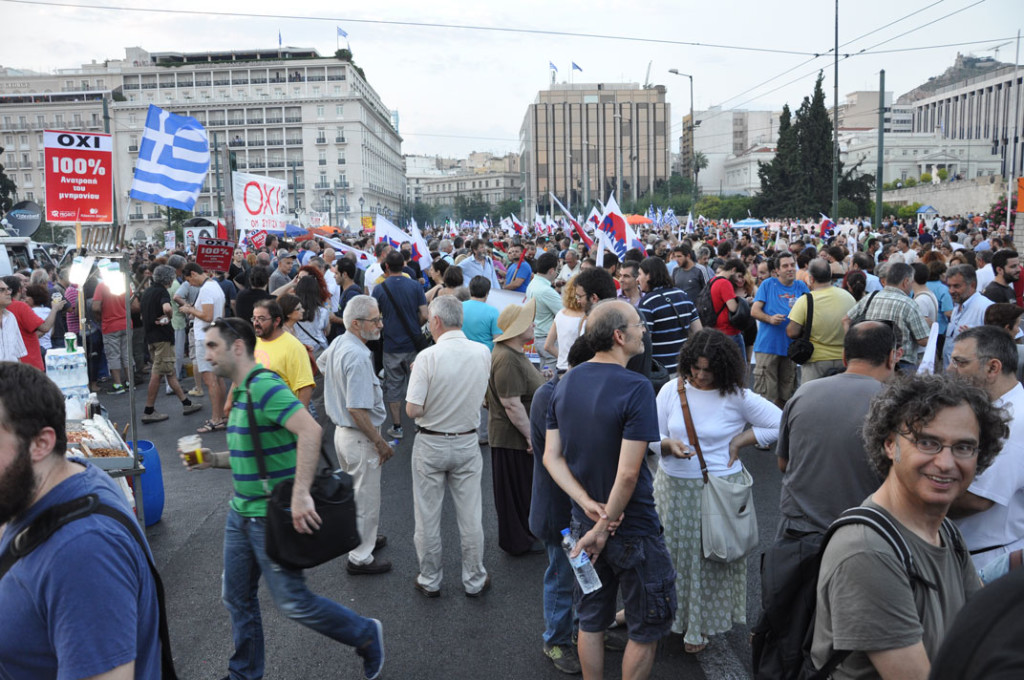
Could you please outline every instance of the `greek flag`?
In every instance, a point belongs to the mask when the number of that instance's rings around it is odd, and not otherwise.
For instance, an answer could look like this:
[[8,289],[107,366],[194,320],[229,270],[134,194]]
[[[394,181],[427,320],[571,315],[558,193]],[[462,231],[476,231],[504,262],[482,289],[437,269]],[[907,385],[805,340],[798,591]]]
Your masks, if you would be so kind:
[[348,35],[347,32],[342,29],[341,27],[337,27],[337,35],[340,37],[346,37],[347,39]]
[[192,210],[209,169],[211,159],[207,134],[201,124],[194,118],[176,115],[150,104],[130,194],[130,198],[188,211]]
[[554,64],[553,62],[549,61],[549,68],[552,70],[557,72],[559,70],[558,69]]

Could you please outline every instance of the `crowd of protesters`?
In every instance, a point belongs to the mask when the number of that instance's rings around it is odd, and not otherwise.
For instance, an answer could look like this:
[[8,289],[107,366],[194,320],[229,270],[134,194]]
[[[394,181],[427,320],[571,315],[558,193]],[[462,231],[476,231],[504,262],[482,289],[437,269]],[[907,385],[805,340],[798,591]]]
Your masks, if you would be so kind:
[[[546,553],[542,650],[560,672],[602,678],[605,648],[623,650],[622,677],[647,677],[664,636],[679,635],[686,653],[705,654],[712,638],[746,622],[748,563],[708,560],[701,546],[701,492],[708,475],[735,482],[745,475],[741,457],[774,448],[783,474],[779,542],[798,532],[823,533],[844,509],[860,504],[887,517],[904,536],[935,593],[925,605],[881,539],[851,526],[837,531],[822,563],[812,657],[819,669],[837,652],[850,652],[832,671],[832,678],[927,677],[957,614],[979,588],[1020,565],[1024,534],[1024,421],[1013,416],[1023,408],[1022,282],[1018,256],[1005,226],[986,230],[959,218],[922,223],[844,223],[825,234],[815,225],[741,230],[715,226],[640,230],[645,247],[597,253],[581,233],[514,235],[488,228],[446,232],[426,229],[432,261],[426,268],[411,249],[342,234],[344,253],[313,238],[295,243],[269,236],[265,248],[236,251],[228,272],[205,271],[190,252],[138,247],[124,253],[133,271],[128,293],[114,296],[95,271],[80,291],[63,268],[14,274],[0,283],[0,359],[43,367],[44,352],[71,331],[87,346],[91,388],[122,395],[131,381],[148,384],[143,425],[173,417],[155,410],[161,384],[181,403],[183,415],[209,411],[197,433],[227,430],[229,448],[200,467],[232,467],[236,488],[225,539],[225,574],[271,563],[246,522],[261,515],[243,459],[249,437],[244,405],[265,394],[261,424],[288,453],[280,468],[296,476],[296,529],[309,532],[318,520],[306,508],[316,443],[323,440],[330,463],[354,476],[362,544],[348,556],[350,575],[380,575],[393,567],[378,554],[388,543],[378,531],[381,509],[381,469],[405,435],[403,415],[414,422],[415,590],[428,599],[442,595],[438,526],[445,490],[451,490],[460,522],[465,596],[480,597],[491,588],[481,529],[482,449],[489,449],[500,549],[511,555]],[[268,577],[278,606],[297,621],[357,649],[370,679],[381,673],[384,639],[381,624],[310,594],[297,573]],[[257,601],[224,583],[235,643],[229,678],[259,678],[264,664]],[[593,562],[604,587],[585,596],[575,584],[559,531],[569,526]],[[788,354],[797,338],[809,339],[814,351],[798,364]],[[494,290],[517,296],[500,311],[486,302]],[[690,413],[705,461],[697,461],[684,406]],[[196,387],[183,391],[190,370]]]

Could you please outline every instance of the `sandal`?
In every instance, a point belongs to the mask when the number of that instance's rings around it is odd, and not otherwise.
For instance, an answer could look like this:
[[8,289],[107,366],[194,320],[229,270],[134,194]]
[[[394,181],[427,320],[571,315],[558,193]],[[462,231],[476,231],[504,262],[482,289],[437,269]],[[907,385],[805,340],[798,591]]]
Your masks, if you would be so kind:
[[215,423],[212,419],[208,419],[203,425],[196,429],[196,433],[205,434],[226,429],[226,421],[223,420]]
[[709,642],[707,637],[702,636],[702,643],[698,644],[684,643],[684,651],[689,654],[696,654],[704,651],[707,647]]

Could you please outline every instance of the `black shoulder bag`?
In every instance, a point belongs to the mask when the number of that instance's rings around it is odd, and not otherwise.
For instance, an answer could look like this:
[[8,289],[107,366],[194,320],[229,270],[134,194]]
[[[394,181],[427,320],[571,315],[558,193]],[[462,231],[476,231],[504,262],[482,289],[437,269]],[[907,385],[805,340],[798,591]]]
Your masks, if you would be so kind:
[[813,319],[813,297],[809,292],[804,295],[807,299],[807,312],[804,326],[800,337],[793,340],[789,345],[787,351],[787,357],[797,364],[803,364],[809,361],[813,354],[814,348],[813,344],[810,339]]
[[415,333],[396,302],[392,294],[386,285],[386,280],[379,285],[388,297],[396,315],[407,334],[411,339],[417,352],[424,350],[432,344],[432,339],[429,339],[423,332]]
[[121,511],[100,502],[97,494],[90,494],[52,507],[44,511],[24,529],[14,536],[0,558],[0,580],[21,559],[45,542],[59,529],[70,522],[84,518],[92,514],[107,516],[119,522],[137,542],[146,558],[154,583],[159,610],[159,623],[158,627],[161,646],[161,676],[163,680],[178,680],[174,668],[168,628],[163,584],[149,551],[148,546],[137,525]]
[[249,386],[252,379],[260,373],[273,373],[265,369],[259,369],[251,374],[245,384],[250,435],[261,481],[268,498],[266,520],[266,552],[271,559],[286,568],[298,570],[318,566],[357,547],[361,542],[356,523],[356,509],[352,477],[342,470],[323,470],[315,476],[310,491],[322,525],[310,535],[296,532],[292,523],[291,500],[294,479],[288,479],[280,482],[270,491],[269,478]]

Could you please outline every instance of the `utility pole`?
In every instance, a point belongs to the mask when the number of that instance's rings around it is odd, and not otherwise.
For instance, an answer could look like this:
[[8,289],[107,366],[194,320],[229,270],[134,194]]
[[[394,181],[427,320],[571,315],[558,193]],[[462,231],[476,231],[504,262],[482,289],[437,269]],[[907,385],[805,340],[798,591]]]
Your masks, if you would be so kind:
[[885,98],[885,73],[884,69],[880,71],[879,90],[877,149],[876,176],[876,187],[875,230],[880,230],[883,217],[883,168],[884,146],[884,120]]
[[219,149],[217,132],[215,130],[213,133],[215,170],[217,194],[218,218],[224,217],[223,212],[222,179],[220,169],[220,162]]
[[[111,188],[114,198],[112,202],[112,222],[115,232],[118,224],[116,181],[116,175],[111,178]],[[104,96],[102,101],[103,107],[104,133],[110,134],[111,130],[108,98]]]
[[830,216],[833,220],[838,220],[838,175],[839,153],[838,130],[838,59],[839,37],[839,0],[835,0],[835,34],[834,57],[834,115],[832,183],[832,212]]

